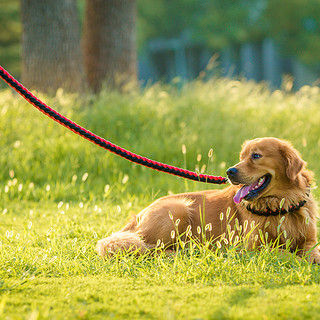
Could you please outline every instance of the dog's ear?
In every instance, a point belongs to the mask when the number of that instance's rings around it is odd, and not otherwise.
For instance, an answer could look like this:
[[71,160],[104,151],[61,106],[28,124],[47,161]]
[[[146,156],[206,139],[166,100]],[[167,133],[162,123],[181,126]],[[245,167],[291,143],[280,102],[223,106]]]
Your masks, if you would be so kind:
[[281,151],[285,161],[286,165],[286,174],[287,176],[291,181],[295,181],[299,173],[305,168],[306,164],[302,159],[300,155],[290,144],[286,142],[286,143],[281,146]]

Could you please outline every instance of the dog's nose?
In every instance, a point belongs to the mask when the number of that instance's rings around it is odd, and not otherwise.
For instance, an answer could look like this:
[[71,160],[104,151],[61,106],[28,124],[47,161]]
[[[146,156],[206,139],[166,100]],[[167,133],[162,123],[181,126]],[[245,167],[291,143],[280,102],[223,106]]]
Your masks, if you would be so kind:
[[227,173],[228,177],[234,177],[238,172],[238,170],[234,167],[232,167],[228,169],[226,173]]

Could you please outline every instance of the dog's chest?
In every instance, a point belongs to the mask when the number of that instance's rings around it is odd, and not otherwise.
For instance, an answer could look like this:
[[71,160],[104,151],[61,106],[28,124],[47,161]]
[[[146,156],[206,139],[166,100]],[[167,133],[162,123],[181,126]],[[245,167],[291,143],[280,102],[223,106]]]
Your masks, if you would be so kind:
[[268,242],[269,243],[278,241],[280,245],[285,245],[293,250],[294,250],[298,247],[301,247],[305,243],[307,238],[308,224],[312,223],[300,215],[296,214],[289,214],[289,215],[266,217],[252,217],[249,219],[250,227],[247,231],[252,232],[252,234],[255,238],[255,242],[259,242],[261,244]]

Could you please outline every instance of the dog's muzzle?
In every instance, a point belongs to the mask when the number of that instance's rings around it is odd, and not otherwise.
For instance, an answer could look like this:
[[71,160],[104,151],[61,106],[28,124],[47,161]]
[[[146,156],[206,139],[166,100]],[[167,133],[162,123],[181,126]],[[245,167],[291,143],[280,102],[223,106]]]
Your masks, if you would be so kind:
[[238,170],[236,169],[238,168],[232,167],[230,168],[226,171],[226,172],[230,181],[234,184],[239,184],[239,182],[237,180]]

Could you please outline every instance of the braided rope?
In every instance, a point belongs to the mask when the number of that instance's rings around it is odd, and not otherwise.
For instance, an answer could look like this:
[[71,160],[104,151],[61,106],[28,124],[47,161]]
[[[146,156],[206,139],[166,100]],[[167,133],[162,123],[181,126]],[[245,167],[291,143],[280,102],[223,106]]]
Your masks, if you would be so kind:
[[200,174],[190,171],[151,160],[149,159],[133,153],[114,144],[98,136],[93,133],[70,120],[48,106],[36,97],[27,89],[21,84],[0,65],[0,77],[26,100],[40,111],[55,121],[77,134],[99,146],[107,150],[133,162],[156,170],[185,178],[196,181],[218,184],[222,184],[227,182],[227,179],[223,177]]

